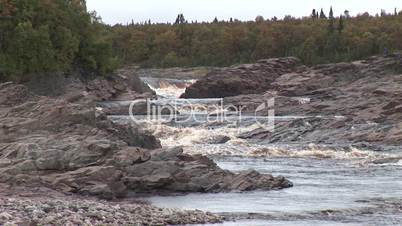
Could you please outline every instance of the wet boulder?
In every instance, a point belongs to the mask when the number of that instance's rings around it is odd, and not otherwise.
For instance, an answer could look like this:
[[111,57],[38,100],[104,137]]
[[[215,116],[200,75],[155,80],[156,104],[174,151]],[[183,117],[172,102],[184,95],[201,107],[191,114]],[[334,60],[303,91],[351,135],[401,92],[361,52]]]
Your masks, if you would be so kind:
[[207,157],[199,155],[192,156],[184,153],[181,148],[174,148],[154,153],[149,161],[128,167],[124,170],[127,174],[124,180],[129,189],[138,192],[217,192],[239,191],[262,190],[267,190],[287,188],[293,186],[291,182],[282,177],[275,177],[271,175],[263,174],[253,171],[236,174],[218,167],[212,160]]

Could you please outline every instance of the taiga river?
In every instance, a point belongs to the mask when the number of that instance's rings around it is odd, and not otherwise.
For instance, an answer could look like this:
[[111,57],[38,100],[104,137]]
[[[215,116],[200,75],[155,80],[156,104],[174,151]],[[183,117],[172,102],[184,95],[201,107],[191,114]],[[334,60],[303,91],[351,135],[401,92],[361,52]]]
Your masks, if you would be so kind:
[[[157,206],[186,209],[197,209],[222,214],[229,220],[221,225],[362,225],[402,225],[402,161],[392,161],[393,157],[400,156],[398,148],[391,148],[387,151],[377,152],[352,148],[319,146],[314,144],[265,144],[261,142],[239,139],[238,134],[257,128],[251,117],[245,118],[234,126],[233,122],[210,122],[204,111],[188,113],[186,105],[192,105],[207,107],[219,103],[220,99],[194,99],[175,102],[182,114],[175,116],[187,120],[168,120],[160,123],[143,116],[136,116],[137,120],[154,133],[161,140],[163,147],[183,146],[186,153],[209,155],[220,167],[233,171],[241,171],[251,169],[264,173],[284,176],[294,183],[294,187],[277,191],[260,191],[240,193],[192,194],[177,196],[153,196],[145,199]],[[153,101],[156,106],[171,103],[185,90],[185,86],[194,82],[189,80],[181,83],[176,80],[157,81],[159,79],[144,78],[157,93],[160,99]],[[123,122],[131,118],[127,116],[109,116],[114,120]],[[292,120],[292,118],[279,118],[276,120]]]

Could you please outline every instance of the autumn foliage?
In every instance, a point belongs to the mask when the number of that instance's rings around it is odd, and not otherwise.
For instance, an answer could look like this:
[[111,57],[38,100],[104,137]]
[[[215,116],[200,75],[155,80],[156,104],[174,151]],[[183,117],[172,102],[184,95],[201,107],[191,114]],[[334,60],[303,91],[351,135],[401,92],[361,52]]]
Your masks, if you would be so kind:
[[260,16],[255,21],[243,22],[237,20],[223,21],[214,20],[210,23],[187,22],[181,13],[174,24],[152,24],[148,22],[140,24],[117,25],[113,27],[113,43],[115,52],[124,63],[137,63],[147,67],[198,66],[202,65],[213,66],[225,66],[233,64],[252,62],[262,58],[267,58],[287,56],[297,56],[306,64],[315,64],[344,61],[359,59],[376,54],[381,54],[386,50],[390,51],[402,49],[402,15],[397,13],[393,14],[382,13],[381,15],[371,16],[366,13],[351,18],[347,11],[337,18],[331,8],[328,17],[322,9],[320,14],[315,9],[311,16],[299,19],[288,16],[281,20],[275,18],[267,20]]
[[151,23],[151,21],[112,26],[103,24],[96,12],[88,12],[85,0],[0,0],[0,81],[5,80],[27,81],[38,76],[46,77],[56,74],[71,74],[83,76],[105,75],[114,71],[118,64],[137,64],[145,67],[206,66],[224,66],[241,63],[254,62],[259,59],[288,56],[298,56],[306,65],[361,59],[371,55],[387,53],[402,49],[402,14],[395,12],[389,15],[383,10],[380,15],[372,16],[366,13],[351,18],[348,11],[337,17],[332,8],[327,16],[324,10],[313,10],[310,16],[302,18],[295,18],[288,16],[282,19],[273,18],[267,20],[258,15],[255,21],[244,22],[233,19],[221,21],[216,18],[211,22],[188,22],[183,14],[179,14],[174,23]]
[[112,54],[111,40],[107,38],[105,26],[99,20],[95,14],[87,12],[85,0],[0,0],[0,80],[8,80],[25,81],[38,76],[51,76],[56,74],[73,73],[81,76],[98,75],[103,75],[113,71],[116,66],[116,60]]

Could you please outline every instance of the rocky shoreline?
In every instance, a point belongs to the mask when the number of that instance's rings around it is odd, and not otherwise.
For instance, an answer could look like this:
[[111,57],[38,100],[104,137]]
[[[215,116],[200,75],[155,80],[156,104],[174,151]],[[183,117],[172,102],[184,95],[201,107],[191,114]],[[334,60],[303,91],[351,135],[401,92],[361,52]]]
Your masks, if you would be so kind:
[[[129,203],[122,201],[129,193],[146,194],[182,194],[190,192],[206,193],[261,190],[274,190],[292,187],[293,183],[283,177],[250,171],[235,173],[219,168],[215,162],[203,155],[191,155],[184,153],[182,148],[163,148],[158,139],[135,123],[121,123],[110,120],[107,115],[120,114],[123,109],[110,109],[99,107],[98,103],[102,101],[131,100],[154,97],[154,93],[141,83],[138,77],[130,71],[122,70],[117,75],[85,82],[75,81],[66,85],[63,94],[58,96],[47,96],[39,95],[23,84],[6,83],[0,84],[0,224],[19,225],[56,225],[60,224],[83,225],[159,225],[209,223],[221,222],[221,217],[199,211],[186,211],[162,209],[143,203]],[[183,96],[187,98],[224,97],[224,103],[243,107],[246,113],[254,114],[260,104],[270,98],[276,98],[275,111],[277,116],[297,115],[308,116],[293,120],[276,122],[275,132],[261,128],[237,136],[241,139],[252,140],[265,144],[287,144],[327,146],[360,147],[370,150],[381,151],[386,147],[400,145],[402,138],[401,128],[402,80],[398,69],[401,65],[393,58],[373,57],[363,61],[307,67],[299,64],[297,58],[286,58],[262,60],[257,63],[214,70],[190,87]],[[56,210],[49,210],[49,206],[57,206]],[[264,115],[264,111],[257,111],[257,115]],[[143,114],[144,109],[140,108],[137,113]],[[16,195],[27,191],[29,195]]]
[[188,98],[199,98],[203,97],[218,98],[224,97],[224,104],[229,105],[242,106],[243,113],[262,116],[267,114],[267,109],[260,109],[256,112],[257,108],[271,98],[275,98],[275,116],[296,116],[301,118],[293,120],[275,122],[275,132],[257,128],[255,131],[240,135],[241,138],[259,140],[265,143],[298,143],[307,144],[311,143],[329,145],[351,145],[376,150],[380,150],[387,146],[399,146],[402,141],[402,89],[402,62],[395,56],[385,57],[374,56],[365,60],[348,63],[342,63],[322,65],[311,67],[299,64],[295,57],[264,60],[257,63],[219,69],[211,72],[187,89],[186,93],[181,97]]
[[157,225],[182,225],[191,224],[214,223],[222,222],[223,218],[213,214],[200,211],[186,211],[174,209],[170,209],[158,208],[139,201],[121,201],[117,200],[112,202],[89,197],[73,195],[68,195],[45,188],[41,188],[11,187],[0,183],[0,225],[8,226],[53,225]]
[[[45,195],[34,199],[30,199],[0,194],[0,221],[5,222],[14,222],[18,225],[25,224],[26,219],[38,219],[32,224],[65,224],[76,219],[81,225],[118,224],[140,224],[157,225],[217,222],[221,219],[214,215],[193,211],[177,211],[161,209],[147,205],[129,205],[118,211],[111,203],[88,200],[84,197],[91,196],[109,200],[123,199],[130,192],[151,194],[156,193],[219,192],[281,189],[291,187],[293,183],[280,176],[276,177],[254,171],[234,173],[220,168],[206,156],[185,154],[181,148],[163,149],[156,138],[134,123],[119,124],[109,120],[105,113],[96,110],[96,102],[107,100],[130,100],[147,97],[153,97],[153,93],[144,93],[143,87],[129,81],[128,76],[117,75],[107,79],[97,79],[87,83],[75,82],[66,87],[66,92],[60,96],[42,96],[34,93],[26,86],[21,84],[7,83],[0,84],[0,183],[9,185],[8,190],[12,195],[17,192],[15,187],[22,187],[27,189],[44,188],[66,194],[80,195],[71,201],[62,196],[51,199]],[[86,217],[88,205],[98,206],[104,214],[112,218],[98,220]],[[48,215],[44,209],[47,205],[60,206],[61,215]],[[73,219],[66,216],[71,212],[69,208],[74,202],[80,213],[73,215]],[[113,218],[117,214],[133,216],[126,218]],[[139,209],[139,212],[129,212],[133,209]],[[27,212],[24,207],[33,211]]]

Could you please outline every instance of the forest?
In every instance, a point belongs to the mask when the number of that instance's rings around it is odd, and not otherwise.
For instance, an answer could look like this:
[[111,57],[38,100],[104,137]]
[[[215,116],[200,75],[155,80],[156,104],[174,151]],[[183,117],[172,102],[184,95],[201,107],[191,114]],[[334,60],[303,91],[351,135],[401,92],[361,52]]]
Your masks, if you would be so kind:
[[174,23],[154,23],[150,22],[108,25],[103,22],[96,12],[88,12],[85,0],[0,0],[0,80],[26,81],[39,76],[50,76],[54,74],[74,74],[82,77],[101,76],[112,72],[120,65],[134,64],[144,67],[172,67],[223,66],[251,62],[264,58],[295,56],[300,58],[307,65],[362,59],[368,56],[402,49],[402,12],[388,13],[383,11],[378,15],[360,14],[352,18],[347,11],[337,14],[331,8],[327,14],[324,10],[312,10],[311,15],[301,18],[287,16],[282,19],[275,18],[267,19],[258,15],[254,21],[241,21],[234,19],[222,21],[217,18],[210,22],[188,22],[183,14],[179,14]]
[[0,0],[0,80],[13,80],[23,82],[38,76],[44,77],[53,75],[70,73],[88,77],[96,75],[104,75],[113,71],[117,65],[117,59],[112,52],[112,42],[105,26],[96,14],[87,12],[85,0]]
[[244,22],[233,19],[226,21],[220,21],[216,18],[210,23],[187,22],[182,14],[178,15],[175,24],[153,24],[149,21],[139,24],[117,25],[112,28],[114,50],[123,63],[136,63],[145,67],[204,66],[225,66],[242,63],[253,62],[259,59],[276,57],[293,56],[299,57],[305,64],[309,65],[360,59],[373,55],[402,49],[402,13],[396,11],[392,13],[387,13],[383,11],[378,15],[371,16],[367,12],[351,18],[348,11],[342,12],[341,16],[336,16],[331,7],[328,14],[323,11],[313,10],[310,16],[299,18],[288,16],[280,20],[276,18],[266,19],[258,15],[254,21]]

